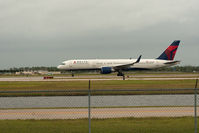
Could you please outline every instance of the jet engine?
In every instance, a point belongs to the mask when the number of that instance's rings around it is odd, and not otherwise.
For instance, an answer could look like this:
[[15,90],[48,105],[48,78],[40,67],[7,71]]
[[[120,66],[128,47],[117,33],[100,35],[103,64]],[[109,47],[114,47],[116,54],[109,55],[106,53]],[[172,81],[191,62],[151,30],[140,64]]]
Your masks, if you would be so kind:
[[101,70],[101,74],[109,74],[113,72],[113,71],[112,67],[102,67]]

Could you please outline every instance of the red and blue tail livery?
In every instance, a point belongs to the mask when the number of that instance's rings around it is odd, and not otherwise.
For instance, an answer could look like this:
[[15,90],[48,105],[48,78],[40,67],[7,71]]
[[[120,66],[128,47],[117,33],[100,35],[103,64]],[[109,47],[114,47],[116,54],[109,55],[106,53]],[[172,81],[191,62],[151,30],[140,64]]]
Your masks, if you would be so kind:
[[180,40],[175,40],[164,52],[156,59],[165,60],[173,60],[175,56],[176,52],[180,42]]

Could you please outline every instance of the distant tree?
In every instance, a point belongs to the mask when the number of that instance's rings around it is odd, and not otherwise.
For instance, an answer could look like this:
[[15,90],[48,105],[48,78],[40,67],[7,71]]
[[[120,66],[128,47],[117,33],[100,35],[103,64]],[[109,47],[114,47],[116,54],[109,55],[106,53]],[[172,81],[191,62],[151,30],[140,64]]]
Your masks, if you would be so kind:
[[[35,66],[33,67],[22,67],[18,68],[14,67],[9,69],[0,70],[0,73],[13,73],[25,71],[61,71],[63,73],[67,72],[62,70],[57,69],[57,67],[49,67],[39,66]],[[162,72],[199,72],[199,66],[173,66],[175,67],[171,67],[161,68],[153,70],[153,71]],[[97,71],[92,71],[95,72]]]

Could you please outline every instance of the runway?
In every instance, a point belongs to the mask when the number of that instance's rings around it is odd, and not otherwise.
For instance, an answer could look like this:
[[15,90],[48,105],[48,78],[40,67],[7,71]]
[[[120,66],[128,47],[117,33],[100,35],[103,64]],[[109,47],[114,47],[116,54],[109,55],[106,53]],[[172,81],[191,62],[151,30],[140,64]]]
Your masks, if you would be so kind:
[[[122,77],[112,76],[78,76],[76,77],[55,77],[52,79],[43,79],[43,77],[2,77],[0,78],[0,82],[3,81],[10,81],[8,82],[17,81],[42,81],[46,82],[53,81],[86,81],[91,80],[95,81],[116,80],[123,80],[123,78]],[[197,78],[197,76],[195,75],[186,75],[188,76],[182,75],[160,75],[162,76],[158,75],[144,75],[140,76],[129,76],[124,79],[127,80],[192,80]]]
[[[192,107],[143,107],[141,108],[97,108],[91,109],[91,117],[100,119],[107,118],[114,118],[133,117],[139,118],[152,117],[179,117],[190,116],[194,116],[194,108]],[[75,109],[16,109],[4,110],[0,110],[0,119],[3,120],[7,119],[11,120],[22,119],[77,119],[88,118],[88,109],[77,109],[73,108]]]

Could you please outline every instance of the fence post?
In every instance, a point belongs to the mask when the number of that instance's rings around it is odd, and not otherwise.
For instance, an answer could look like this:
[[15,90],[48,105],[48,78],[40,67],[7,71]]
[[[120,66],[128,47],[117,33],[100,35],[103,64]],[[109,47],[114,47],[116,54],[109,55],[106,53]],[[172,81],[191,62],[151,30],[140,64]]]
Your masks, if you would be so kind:
[[195,125],[195,133],[197,133],[197,89],[198,79],[196,79],[195,89],[194,102],[194,111]]
[[89,133],[91,133],[91,94],[90,85],[90,81],[89,79],[89,83],[88,94],[88,113],[89,127]]

